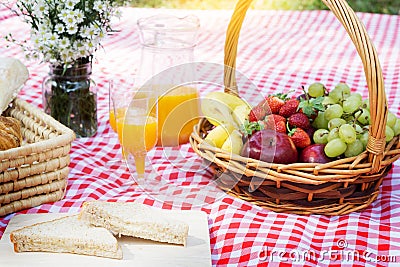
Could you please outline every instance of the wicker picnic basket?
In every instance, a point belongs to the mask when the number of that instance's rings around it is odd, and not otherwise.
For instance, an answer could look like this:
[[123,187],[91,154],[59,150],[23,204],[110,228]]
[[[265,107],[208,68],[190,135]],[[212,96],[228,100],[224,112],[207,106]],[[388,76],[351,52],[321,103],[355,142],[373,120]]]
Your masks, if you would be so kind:
[[68,166],[70,161],[69,152],[71,147],[71,143],[75,138],[73,131],[63,125],[37,108],[26,102],[17,98],[5,112],[4,116],[10,116],[20,120],[22,127],[22,134],[24,139],[24,143],[21,147],[0,151],[0,217],[8,214],[45,203],[57,201],[64,197],[69,170]]
[[[382,181],[392,167],[392,163],[400,157],[400,145],[398,135],[389,144],[385,143],[385,131],[386,119],[388,111],[382,73],[376,50],[371,42],[365,28],[349,5],[343,0],[322,0],[342,24],[353,42],[362,61],[364,68],[369,92],[371,121],[368,144],[365,152],[355,157],[336,160],[325,164],[313,163],[275,164],[231,154],[202,142],[211,128],[211,124],[204,118],[195,126],[190,141],[195,152],[209,162],[218,186],[230,194],[237,197],[273,211],[300,214],[312,214],[341,215],[365,209],[377,198]],[[239,0],[231,19],[227,32],[225,47],[225,70],[224,74],[225,92],[239,95],[235,78],[235,66],[240,29],[251,0]]]

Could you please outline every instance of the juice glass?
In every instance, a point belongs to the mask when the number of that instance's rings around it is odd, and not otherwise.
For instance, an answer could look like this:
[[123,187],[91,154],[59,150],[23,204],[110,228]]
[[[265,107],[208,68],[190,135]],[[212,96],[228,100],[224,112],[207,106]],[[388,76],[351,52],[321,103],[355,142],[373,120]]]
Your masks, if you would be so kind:
[[195,87],[185,86],[179,86],[158,97],[158,137],[157,146],[161,146],[170,147],[184,144],[189,142],[189,138],[193,130],[193,127],[197,124],[199,116],[199,105],[198,92]]
[[144,177],[145,173],[145,163],[147,152],[153,148],[156,145],[158,133],[157,128],[158,128],[157,119],[157,106],[156,97],[150,92],[136,92],[125,112],[125,116],[118,116],[116,112],[117,129],[119,140],[123,148],[125,158],[128,160],[128,154],[133,157],[138,178]]
[[[134,79],[131,77],[119,77],[113,79],[109,81],[109,124],[113,131],[117,133],[116,117],[116,113],[118,113],[118,116],[123,116],[129,103],[130,99],[125,97],[132,97],[134,93]],[[117,101],[114,105],[114,98]]]

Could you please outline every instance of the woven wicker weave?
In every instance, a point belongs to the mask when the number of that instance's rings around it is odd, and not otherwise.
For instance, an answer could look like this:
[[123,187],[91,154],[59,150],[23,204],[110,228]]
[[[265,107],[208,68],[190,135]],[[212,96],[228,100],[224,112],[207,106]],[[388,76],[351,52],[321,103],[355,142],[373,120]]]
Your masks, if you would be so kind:
[[[349,6],[344,0],[322,0],[341,23],[352,40],[363,63],[369,92],[371,120],[367,150],[363,153],[356,157],[341,159],[324,164],[312,163],[276,164],[264,162],[231,154],[209,145],[203,141],[211,127],[208,121],[203,118],[195,128],[191,136],[191,144],[196,153],[208,161],[214,172],[218,185],[230,194],[255,204],[277,212],[283,212],[301,214],[313,214],[340,215],[366,208],[377,198],[382,180],[391,168],[393,162],[400,158],[400,148],[399,137],[395,137],[390,143],[386,144],[385,135],[386,116],[388,111],[381,68],[376,51],[363,25]],[[225,91],[234,94],[238,94],[235,77],[235,71],[238,41],[241,25],[251,2],[250,0],[239,0],[231,19],[227,32],[225,47],[225,72],[224,77]]]
[[5,115],[13,117],[19,120],[22,125],[22,134],[24,138],[24,145],[20,147],[11,149],[4,151],[0,151],[0,216],[49,202],[53,202],[62,199],[64,196],[69,171],[68,166],[70,161],[69,154],[71,143],[75,138],[73,131],[58,122],[37,108],[20,99],[16,99],[8,110],[6,110]]

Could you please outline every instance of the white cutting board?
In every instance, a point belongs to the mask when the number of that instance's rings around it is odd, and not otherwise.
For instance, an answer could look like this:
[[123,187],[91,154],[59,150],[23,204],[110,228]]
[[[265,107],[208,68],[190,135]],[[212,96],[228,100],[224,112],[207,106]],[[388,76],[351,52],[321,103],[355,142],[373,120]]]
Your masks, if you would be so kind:
[[26,214],[14,216],[10,221],[0,241],[0,266],[4,266],[11,267],[16,266],[21,267],[25,266],[30,267],[49,267],[80,266],[89,267],[93,266],[98,267],[102,266],[113,267],[125,266],[134,267],[165,267],[169,266],[180,267],[194,266],[204,267],[211,266],[211,262],[210,243],[208,225],[207,214],[201,211],[186,211],[174,210],[174,219],[186,222],[189,226],[189,232],[186,246],[161,243],[130,237],[125,237],[117,238],[123,250],[123,259],[119,260],[90,256],[79,255],[63,253],[52,253],[30,252],[16,253],[13,249],[13,245],[9,239],[10,232],[16,229],[36,223],[50,220],[67,215],[62,213],[52,214]]

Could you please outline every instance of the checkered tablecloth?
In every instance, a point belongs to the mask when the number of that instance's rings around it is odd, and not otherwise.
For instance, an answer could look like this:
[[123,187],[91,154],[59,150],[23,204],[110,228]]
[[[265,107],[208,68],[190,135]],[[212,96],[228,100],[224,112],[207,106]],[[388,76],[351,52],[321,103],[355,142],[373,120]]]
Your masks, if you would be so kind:
[[[96,55],[93,77],[98,86],[98,132],[94,137],[77,139],[72,145],[70,171],[65,199],[54,203],[46,204],[17,213],[77,212],[84,201],[96,199],[119,201],[137,201],[158,207],[182,209],[200,209],[208,213],[209,232],[211,244],[212,264],[218,266],[400,266],[400,165],[398,161],[383,182],[378,199],[364,211],[342,216],[301,216],[275,213],[234,198],[210,187],[209,182],[212,174],[203,166],[203,162],[188,145],[166,152],[158,148],[150,154],[152,164],[162,180],[154,192],[147,192],[136,186],[129,186],[130,175],[126,167],[118,162],[120,147],[116,135],[110,128],[108,122],[108,80],[121,75],[135,75],[140,67],[140,47],[136,22],[138,18],[160,13],[170,13],[179,15],[194,14],[200,18],[201,24],[198,45],[195,50],[195,61],[222,64],[225,33],[232,11],[196,11],[141,9],[125,8],[121,19],[114,22],[116,32],[108,37]],[[237,63],[238,70],[248,77],[264,94],[276,91],[300,91],[301,86],[320,80],[329,88],[340,82],[345,82],[366,97],[367,91],[363,68],[355,49],[341,25],[329,11],[249,11],[244,22],[240,40]],[[359,13],[378,51],[384,75],[389,109],[400,117],[400,16]],[[19,48],[0,39],[0,56],[12,56],[22,59],[29,69],[30,78],[19,97],[41,107],[41,84],[48,71],[48,65],[24,60]],[[0,36],[12,32],[17,39],[28,39],[30,29],[17,17],[4,8],[0,8]],[[9,221],[15,214],[0,218],[0,237]],[[240,93],[250,99],[255,93],[241,89]],[[156,190],[165,197],[161,202]],[[397,261],[390,264],[386,261]]]

